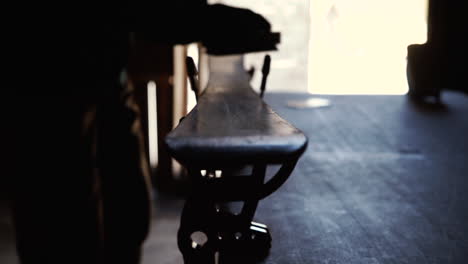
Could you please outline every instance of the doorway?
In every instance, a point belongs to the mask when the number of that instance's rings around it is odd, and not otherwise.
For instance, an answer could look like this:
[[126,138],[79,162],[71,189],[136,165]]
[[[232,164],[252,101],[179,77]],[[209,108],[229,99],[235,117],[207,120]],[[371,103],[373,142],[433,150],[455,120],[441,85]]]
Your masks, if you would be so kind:
[[427,0],[352,0],[322,0],[316,1],[310,0],[310,27],[308,71],[308,92],[315,94],[406,94],[408,90],[406,78],[406,49],[409,44],[424,43],[427,37]]

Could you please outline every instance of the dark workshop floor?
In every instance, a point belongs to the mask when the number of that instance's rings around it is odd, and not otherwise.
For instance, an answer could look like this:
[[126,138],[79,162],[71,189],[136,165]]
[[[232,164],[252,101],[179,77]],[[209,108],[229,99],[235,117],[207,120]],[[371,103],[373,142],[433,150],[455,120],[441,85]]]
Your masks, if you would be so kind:
[[[405,96],[328,96],[332,104],[329,108],[297,110],[285,107],[286,100],[303,99],[309,95],[291,94],[269,94],[266,99],[277,112],[306,133],[309,138],[309,147],[290,179],[279,191],[261,202],[256,218],[270,226],[273,238],[273,246],[269,258],[263,263],[305,263],[309,264],[392,263],[398,264],[431,263],[468,263],[468,177],[468,110],[467,97],[460,94],[444,93],[445,107],[425,107],[412,104]],[[175,234],[182,201],[161,198],[157,203],[152,235],[147,242],[144,263],[183,263],[176,247]]]
[[[269,225],[274,240],[271,253],[264,263],[350,264],[355,263],[409,264],[422,263],[468,263],[468,127],[468,111],[467,96],[446,92],[443,96],[445,107],[434,108],[414,105],[404,96],[328,96],[332,105],[326,108],[297,110],[285,107],[286,100],[305,99],[311,95],[301,94],[267,94],[266,99],[277,112],[306,133],[309,138],[309,146],[290,179],[279,191],[262,201],[257,212],[256,219]],[[176,234],[179,216],[183,201],[157,195],[152,231],[146,243],[143,263],[180,264],[182,260],[176,246]],[[15,264],[13,241],[10,222],[4,205],[0,222],[0,263]]]

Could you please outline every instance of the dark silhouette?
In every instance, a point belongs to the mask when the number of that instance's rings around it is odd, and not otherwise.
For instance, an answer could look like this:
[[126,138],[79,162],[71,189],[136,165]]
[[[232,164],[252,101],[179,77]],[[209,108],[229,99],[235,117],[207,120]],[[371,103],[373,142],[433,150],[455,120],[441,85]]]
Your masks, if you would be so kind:
[[462,37],[466,34],[466,22],[462,22],[466,8],[463,8],[463,3],[437,0],[429,0],[428,25],[428,31],[427,42],[424,44],[415,44],[408,46],[408,58],[407,71],[409,87],[409,94],[412,99],[420,100],[431,96],[439,100],[440,95],[442,90],[453,90],[468,93],[468,85],[466,77],[466,67],[463,66],[468,58],[466,38]]
[[208,6],[205,1],[180,1],[155,1],[149,4],[131,2],[102,4],[88,2],[53,4],[43,3],[20,8],[18,19],[25,18],[24,25],[9,36],[16,53],[10,68],[15,69],[15,87],[7,92],[5,105],[9,112],[7,124],[14,129],[8,131],[5,153],[9,156],[8,163],[11,178],[9,196],[12,201],[18,253],[22,263],[138,263],[142,244],[148,232],[149,224],[151,187],[142,153],[142,138],[138,126],[140,112],[134,98],[134,93],[126,84],[126,70],[134,36],[165,45],[203,41],[208,48],[222,53],[230,39],[217,41],[225,36],[238,39],[241,44],[234,47],[242,50],[244,45],[255,45],[248,37],[264,36],[269,30],[269,23],[262,17],[248,10],[218,5]]

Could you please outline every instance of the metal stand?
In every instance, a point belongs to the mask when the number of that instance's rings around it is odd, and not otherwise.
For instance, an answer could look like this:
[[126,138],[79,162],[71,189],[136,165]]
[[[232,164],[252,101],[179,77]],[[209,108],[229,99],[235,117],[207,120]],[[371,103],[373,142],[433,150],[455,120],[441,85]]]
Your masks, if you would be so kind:
[[[178,237],[178,245],[186,264],[243,263],[257,263],[268,255],[271,245],[271,237],[267,226],[253,221],[259,201],[276,191],[290,176],[299,158],[305,150],[308,141],[305,135],[274,113],[252,89],[249,83],[250,75],[244,70],[243,55],[210,56],[210,80],[207,87],[199,97],[197,105],[166,138],[165,142],[172,155],[187,168],[192,194],[188,197],[182,213]],[[198,91],[195,65],[188,59],[188,73],[194,92]],[[267,165],[278,164],[282,166],[275,175],[265,182]],[[270,58],[266,56],[265,60],[261,93],[265,91]],[[230,206],[234,203],[242,205],[238,213]]]
[[[271,244],[271,236],[266,225],[254,222],[253,219],[259,200],[272,193],[287,179],[295,166],[295,161],[284,165],[268,183],[264,184],[266,169],[266,164],[254,165],[251,175],[233,175],[227,170],[202,170],[194,168],[190,169],[191,178],[195,179],[194,186],[194,191],[187,201],[182,213],[180,227],[178,234],[178,246],[183,255],[186,264],[195,263],[204,263],[209,264],[214,263],[217,258],[219,263],[256,263],[268,255]],[[244,202],[240,212],[236,214],[230,210],[227,204],[233,201]]]

